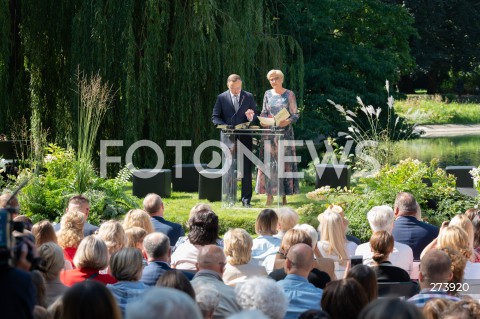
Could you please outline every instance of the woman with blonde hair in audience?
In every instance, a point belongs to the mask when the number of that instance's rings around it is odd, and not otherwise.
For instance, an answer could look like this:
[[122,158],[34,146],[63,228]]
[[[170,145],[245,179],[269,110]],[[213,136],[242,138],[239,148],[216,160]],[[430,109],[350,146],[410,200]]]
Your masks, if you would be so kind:
[[126,243],[125,247],[136,248],[140,250],[143,250],[143,242],[144,238],[148,235],[147,231],[142,228],[134,226],[126,230],[125,231],[126,239]]
[[98,281],[105,284],[112,284],[117,282],[110,274],[102,274],[99,272],[108,266],[109,256],[107,247],[103,240],[93,235],[91,235],[84,238],[79,245],[74,259],[77,269],[67,270],[61,273],[60,280],[67,286],[71,286],[76,283],[88,280]]
[[474,262],[476,258],[475,259],[474,240],[474,229],[472,221],[464,214],[458,214],[460,215],[455,215],[451,220],[449,224],[449,226],[457,226],[467,232],[468,237],[469,241],[470,247],[472,247],[472,254],[470,258],[471,261]]
[[476,208],[469,208],[471,209],[467,209],[464,214],[473,222],[474,217],[476,216],[480,216],[480,209]]
[[[287,231],[284,237],[283,237],[279,251],[276,256],[274,270],[268,275],[273,279],[277,281],[284,279],[287,275],[284,268],[287,254],[290,248],[297,244],[302,243],[312,247],[312,238],[310,234],[303,230],[294,228]],[[330,267],[326,268],[315,260],[312,260],[312,269],[309,274],[308,279],[310,283],[319,288],[323,289],[328,282],[335,279],[334,264],[332,260],[330,260]]]
[[253,243],[251,236],[243,229],[239,228],[231,229],[224,235],[224,251],[227,261],[223,275],[223,279],[224,283],[230,286],[234,286],[239,283],[245,282],[249,278],[256,276],[262,276],[266,277],[267,273],[264,267],[252,261],[251,256],[251,250]]
[[345,223],[345,219],[338,213],[334,211],[335,206],[330,204],[330,207],[317,217],[320,223],[318,229],[320,233],[320,240],[318,243],[318,247],[320,252],[323,257],[330,258],[335,261],[335,272],[337,278],[343,278],[345,269],[350,256],[355,254],[357,244],[346,239],[347,224]]
[[65,260],[66,260],[72,263],[73,267],[77,267],[76,266],[73,260],[77,250],[78,246],[84,237],[84,233],[83,231],[85,220],[85,216],[82,212],[78,211],[68,211],[62,216],[61,223],[61,228],[57,236],[58,244],[63,248]]
[[110,220],[101,224],[100,228],[98,230],[97,236],[103,240],[107,246],[110,256],[113,256],[114,253],[125,247],[126,239],[125,231],[120,222],[114,220]]
[[252,257],[254,261],[260,265],[262,265],[266,257],[270,255],[275,255],[279,248],[282,239],[273,236],[277,234],[278,217],[274,210],[270,209],[263,209],[257,217],[255,224],[255,231],[258,237],[253,240],[252,251]]
[[274,236],[279,238],[282,239],[283,235],[290,229],[291,229],[296,225],[298,224],[299,218],[298,214],[292,208],[288,207],[282,207],[276,210],[276,211],[278,218],[278,222],[277,227],[278,233]]
[[35,245],[38,249],[42,244],[49,242],[57,243],[57,236],[54,229],[52,224],[48,221],[44,220],[37,223],[32,226],[32,233],[35,238]]
[[426,319],[441,319],[442,317],[442,313],[443,313],[455,302],[445,298],[436,298],[430,300],[426,302],[424,308],[423,306],[422,312],[425,318]]
[[46,307],[50,306],[53,302],[67,290],[67,288],[60,280],[60,273],[64,268],[64,257],[62,248],[54,242],[48,242],[41,245],[38,249],[38,254],[42,259],[43,275],[45,279],[46,297]]
[[[467,262],[467,258],[455,248],[450,247],[442,247],[441,250],[445,252],[450,258],[452,265],[451,265],[453,276],[449,283],[462,284],[464,281],[464,274]],[[458,295],[457,291],[453,290],[447,292],[452,295]]]
[[150,215],[146,212],[140,209],[133,209],[126,213],[123,224],[124,230],[126,230],[132,227],[139,227],[145,229],[147,232],[149,234],[154,232],[154,228],[150,218]]

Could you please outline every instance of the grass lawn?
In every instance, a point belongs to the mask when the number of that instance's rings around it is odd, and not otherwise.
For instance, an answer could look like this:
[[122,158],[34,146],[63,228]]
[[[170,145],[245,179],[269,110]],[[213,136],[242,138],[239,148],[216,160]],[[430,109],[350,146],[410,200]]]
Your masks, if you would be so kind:
[[468,102],[464,103],[444,101],[439,95],[434,96],[420,95],[409,95],[406,100],[395,100],[395,111],[400,115],[408,119],[410,122],[420,124],[480,124],[480,103],[472,103]]

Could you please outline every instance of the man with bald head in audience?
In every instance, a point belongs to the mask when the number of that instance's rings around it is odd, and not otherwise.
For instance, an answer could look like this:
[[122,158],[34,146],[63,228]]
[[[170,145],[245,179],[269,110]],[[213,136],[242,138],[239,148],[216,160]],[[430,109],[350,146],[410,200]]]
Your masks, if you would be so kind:
[[396,198],[394,208],[395,221],[392,235],[397,242],[407,245],[412,249],[414,260],[420,260],[420,254],[427,245],[438,236],[439,231],[438,227],[421,221],[417,219],[419,205],[412,194],[405,192],[400,192]]
[[215,310],[213,317],[214,319],[225,318],[232,314],[239,312],[241,308],[236,301],[236,295],[233,287],[228,286],[223,282],[222,277],[225,269],[226,261],[226,257],[221,247],[214,245],[205,245],[200,250],[197,259],[197,272],[192,280],[192,284],[203,285],[212,285],[218,292],[220,297],[220,301],[218,306]]
[[320,310],[320,303],[322,296],[323,290],[308,282],[308,276],[312,268],[312,264],[314,259],[312,247],[302,243],[292,246],[288,251],[284,267],[287,275],[284,279],[277,282],[277,283],[283,290],[288,301],[289,301],[287,311],[285,318],[298,318],[300,314],[307,310]]
[[[77,195],[70,198],[68,204],[67,209],[66,207],[65,212],[76,211],[82,212],[85,216],[84,231],[84,235],[85,237],[93,234],[100,228],[87,222],[89,214],[90,209],[90,205],[89,200],[85,197],[81,195]],[[61,228],[61,224],[57,222],[54,226],[55,231],[58,232]]]
[[419,281],[421,292],[407,300],[419,307],[424,307],[426,303],[430,300],[438,298],[447,299],[454,301],[460,301],[459,297],[452,296],[446,293],[445,289],[453,276],[452,268],[452,262],[448,254],[441,250],[433,249],[425,254],[421,260],[420,266]]
[[[143,269],[142,276],[140,280],[142,282],[148,286],[155,286],[157,281],[167,270],[171,270],[170,264],[171,254],[171,250],[169,238],[165,234],[157,232],[146,235],[143,241],[143,254],[147,257],[148,265]],[[193,277],[193,273],[183,272],[190,281]]]
[[154,193],[150,193],[144,198],[143,205],[143,210],[147,212],[150,216],[153,225],[156,232],[164,233],[169,237],[171,245],[174,247],[179,237],[184,236],[184,232],[183,227],[179,224],[165,220],[164,217],[164,205],[162,200],[160,196]]

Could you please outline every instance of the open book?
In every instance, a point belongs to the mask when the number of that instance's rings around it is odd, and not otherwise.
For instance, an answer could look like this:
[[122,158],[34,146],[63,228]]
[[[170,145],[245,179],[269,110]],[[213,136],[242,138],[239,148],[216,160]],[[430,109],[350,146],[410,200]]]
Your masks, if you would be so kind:
[[289,118],[290,118],[290,114],[287,109],[284,108],[272,118],[258,116],[259,121],[263,124],[265,125],[272,126],[278,126],[280,122]]
[[[242,123],[235,125],[234,129],[245,129],[249,127],[250,123],[251,122],[244,122],[246,123]],[[216,128],[221,129],[226,129],[228,125],[224,124],[226,125],[217,125]]]

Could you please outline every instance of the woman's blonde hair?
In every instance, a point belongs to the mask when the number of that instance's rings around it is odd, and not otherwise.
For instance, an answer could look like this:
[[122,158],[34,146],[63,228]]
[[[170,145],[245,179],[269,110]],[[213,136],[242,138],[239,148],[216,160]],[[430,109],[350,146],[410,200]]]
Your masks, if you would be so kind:
[[280,247],[280,252],[284,254],[286,256],[288,252],[289,249],[293,246],[300,243],[303,243],[313,247],[312,243],[312,239],[309,234],[305,231],[300,229],[289,229],[285,234],[282,239]]
[[124,248],[114,253],[110,260],[110,271],[113,277],[119,281],[137,281],[141,278],[143,267],[142,263],[143,259],[140,250],[133,248]]
[[467,232],[457,226],[448,226],[443,229],[440,233],[438,237],[438,248],[441,249],[447,247],[454,247],[464,256],[469,259],[472,254],[472,250],[470,244]]
[[384,230],[378,231],[373,233],[369,241],[373,254],[372,258],[375,262],[379,263],[388,259],[389,255],[392,253],[394,246],[394,239],[392,235],[388,232]]
[[38,251],[39,257],[43,258],[42,259],[42,266],[44,271],[43,274],[46,280],[49,281],[57,278],[61,270],[64,268],[65,262],[63,251],[61,247],[57,244],[53,242],[47,242],[39,246]]
[[455,216],[451,219],[451,220],[449,224],[451,226],[457,226],[464,230],[467,233],[469,241],[470,246],[472,250],[472,255],[470,256],[474,257],[474,242],[475,236],[474,227],[472,222],[468,217],[468,216],[464,214],[460,214]]
[[278,222],[279,230],[283,232],[285,232],[292,228],[296,225],[298,224],[299,218],[298,214],[292,208],[286,207],[282,207],[276,210],[276,211],[278,218]]
[[57,243],[57,236],[54,229],[53,225],[48,221],[44,220],[37,223],[32,226],[32,234],[34,235],[35,239],[35,245],[37,248],[41,245],[45,243],[50,242]]
[[108,254],[108,249],[104,241],[96,236],[92,235],[84,238],[81,242],[74,257],[73,261],[78,269],[89,268],[99,270],[107,268],[109,255]]
[[142,228],[134,226],[126,230],[125,231],[126,239],[126,243],[125,247],[136,248],[137,248],[137,244],[140,243],[143,245],[143,242],[144,238],[148,235],[147,231]]
[[124,219],[123,226],[125,230],[132,227],[139,227],[145,229],[147,232],[149,234],[154,232],[154,228],[150,218],[150,215],[144,211],[140,209],[134,209],[132,210],[131,210],[126,214]]
[[318,233],[316,229],[312,226],[308,224],[298,224],[292,229],[296,229],[305,231],[310,237],[312,241],[312,248],[315,249],[318,242]]
[[318,229],[320,233],[320,239],[323,243],[322,244],[325,248],[326,252],[330,255],[334,255],[338,256],[340,264],[343,264],[347,262],[348,258],[345,246],[346,242],[344,223],[342,216],[338,213],[331,209],[328,209],[318,216],[318,219],[320,223]]
[[105,243],[107,245],[110,256],[112,256],[116,252],[125,247],[126,239],[125,231],[122,226],[120,222],[114,220],[110,220],[103,223],[100,227],[98,231],[98,235]]
[[267,76],[266,76],[269,81],[271,79],[269,78],[273,75],[277,75],[281,78],[282,82],[284,79],[284,75],[282,71],[280,70],[273,69],[271,70],[267,73]]
[[73,247],[73,248],[77,247],[82,240],[84,236],[83,230],[85,221],[85,216],[82,212],[78,211],[69,211],[64,214],[61,220],[61,228],[57,237],[58,243],[62,248]]
[[247,264],[251,259],[251,250],[253,243],[252,237],[243,229],[239,228],[231,229],[224,235],[224,252],[227,258],[227,262],[232,265],[238,265]]

